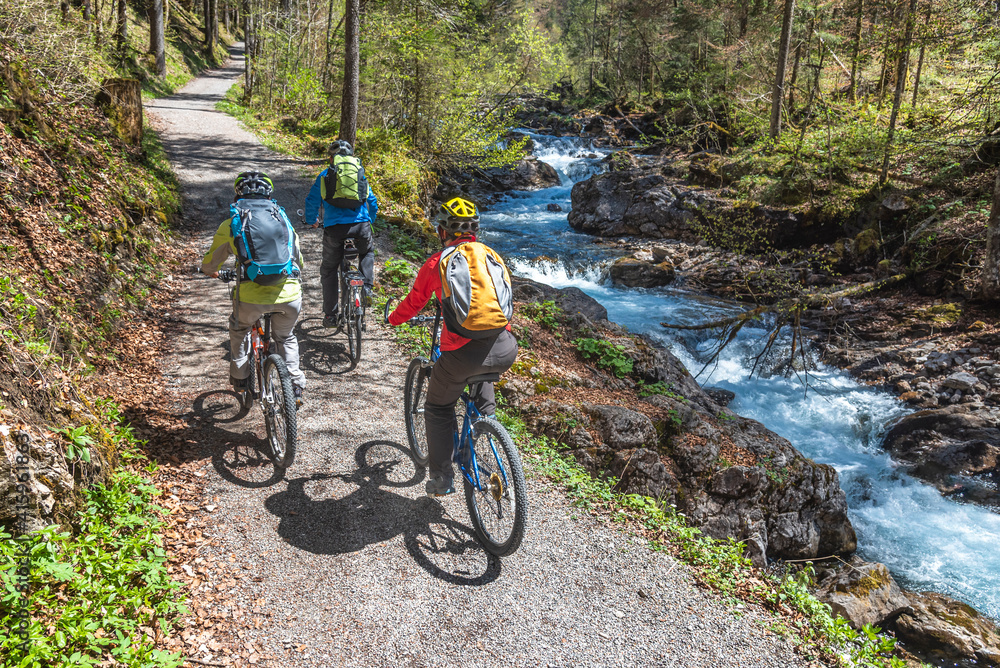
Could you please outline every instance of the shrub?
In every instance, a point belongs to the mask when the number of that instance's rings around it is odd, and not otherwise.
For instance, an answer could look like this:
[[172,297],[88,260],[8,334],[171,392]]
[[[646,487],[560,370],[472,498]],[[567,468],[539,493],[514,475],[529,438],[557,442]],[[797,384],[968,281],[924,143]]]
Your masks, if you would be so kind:
[[623,346],[599,339],[589,338],[578,338],[572,343],[584,358],[595,362],[598,367],[606,370],[621,378],[632,372],[633,368],[633,360],[625,355]]

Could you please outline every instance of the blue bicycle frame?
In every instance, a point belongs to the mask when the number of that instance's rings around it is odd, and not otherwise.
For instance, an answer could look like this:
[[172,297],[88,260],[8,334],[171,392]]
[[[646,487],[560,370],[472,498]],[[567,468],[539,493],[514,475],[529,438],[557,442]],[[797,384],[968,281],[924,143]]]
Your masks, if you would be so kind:
[[[461,430],[457,430],[454,435],[453,460],[468,482],[477,490],[483,489],[480,483],[476,452],[472,444],[472,423],[483,416],[476,407],[474,402],[468,391],[464,390],[459,398],[466,406]],[[440,321],[441,315],[440,304],[435,320],[434,333],[431,349],[430,358],[433,363],[437,362],[441,355],[440,342]],[[460,455],[465,441],[469,454],[469,465],[473,471],[471,475],[462,461]],[[505,467],[499,466],[502,482],[505,488],[509,485]],[[488,439],[495,460],[500,462],[500,456],[492,439]]]

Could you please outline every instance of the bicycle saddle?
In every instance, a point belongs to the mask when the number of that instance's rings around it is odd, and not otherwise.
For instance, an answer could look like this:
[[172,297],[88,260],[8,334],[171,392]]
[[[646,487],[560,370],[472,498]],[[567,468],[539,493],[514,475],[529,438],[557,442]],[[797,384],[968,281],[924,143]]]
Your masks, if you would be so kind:
[[471,385],[472,384],[487,382],[496,382],[500,380],[500,373],[488,373],[474,376],[467,379],[466,383]]
[[344,240],[343,251],[343,257],[346,259],[352,259],[358,257],[359,253],[358,249],[356,248],[355,243],[353,238],[347,238]]

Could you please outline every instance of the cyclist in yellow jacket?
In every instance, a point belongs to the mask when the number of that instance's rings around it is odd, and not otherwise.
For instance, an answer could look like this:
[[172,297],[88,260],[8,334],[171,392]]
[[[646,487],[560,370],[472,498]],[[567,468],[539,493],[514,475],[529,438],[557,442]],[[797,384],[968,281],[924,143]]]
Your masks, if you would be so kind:
[[[299,364],[299,348],[297,338],[293,330],[301,309],[302,292],[299,277],[287,277],[274,285],[261,285],[247,279],[241,280],[234,292],[234,310],[229,320],[231,354],[230,371],[230,382],[237,391],[245,390],[250,371],[248,362],[251,326],[263,313],[271,313],[272,338],[289,371],[297,404],[301,405],[306,380]],[[229,217],[219,226],[210,249],[202,261],[201,271],[214,278],[230,255],[238,255]],[[274,183],[262,172],[250,171],[239,174],[234,183],[235,201],[246,199],[270,199]],[[294,261],[300,271],[303,265],[298,236],[293,229],[294,239]]]

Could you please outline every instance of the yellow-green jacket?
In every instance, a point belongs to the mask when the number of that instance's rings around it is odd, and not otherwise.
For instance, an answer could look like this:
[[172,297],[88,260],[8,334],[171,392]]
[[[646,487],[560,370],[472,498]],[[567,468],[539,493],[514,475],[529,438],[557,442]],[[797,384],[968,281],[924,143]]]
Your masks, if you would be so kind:
[[[302,293],[299,279],[289,278],[279,284],[271,286],[259,285],[250,281],[241,282],[238,289],[239,301],[252,304],[269,304],[288,303],[300,298]],[[231,217],[222,223],[215,234],[211,248],[203,259],[201,268],[204,273],[217,272],[231,255],[236,255],[236,249],[231,229]],[[298,234],[295,232],[294,250],[299,270],[304,267],[301,253]]]

